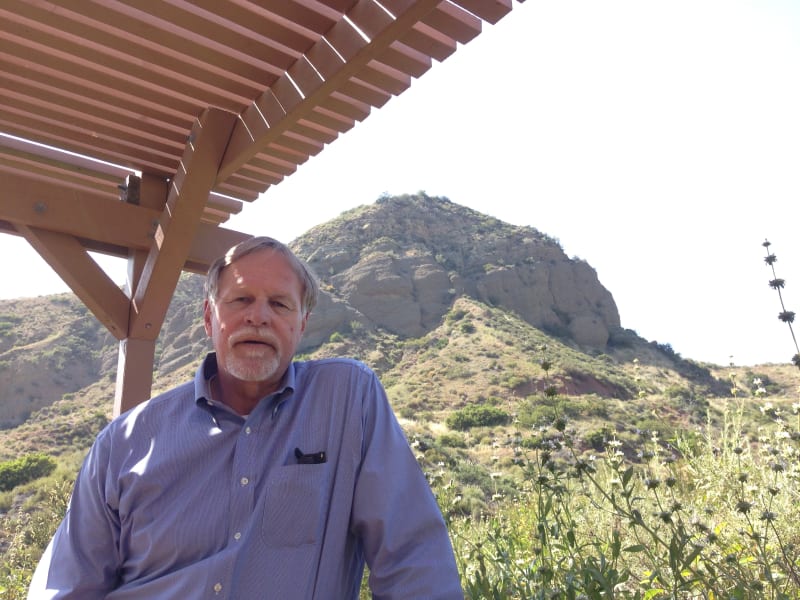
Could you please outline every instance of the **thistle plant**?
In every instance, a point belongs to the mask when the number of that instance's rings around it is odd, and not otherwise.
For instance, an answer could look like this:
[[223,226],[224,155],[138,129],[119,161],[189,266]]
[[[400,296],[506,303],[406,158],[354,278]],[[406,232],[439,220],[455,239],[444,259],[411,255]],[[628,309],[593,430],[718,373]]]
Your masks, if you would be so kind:
[[778,316],[781,321],[787,323],[793,340],[796,352],[792,358],[792,363],[800,369],[800,348],[792,326],[795,316],[795,312],[787,310],[784,303],[782,290],[785,286],[785,280],[777,277],[775,267],[775,263],[777,259],[776,255],[770,251],[771,242],[765,239],[762,245],[766,250],[767,254],[764,260],[767,266],[771,268],[773,277],[769,282],[770,287],[776,290],[778,294],[781,307],[781,311]]

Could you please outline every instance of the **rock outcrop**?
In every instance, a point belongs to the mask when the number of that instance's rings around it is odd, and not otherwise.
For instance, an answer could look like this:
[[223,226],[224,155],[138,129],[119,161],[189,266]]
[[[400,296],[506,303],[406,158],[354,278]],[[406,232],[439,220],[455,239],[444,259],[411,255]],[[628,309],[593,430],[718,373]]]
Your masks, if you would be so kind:
[[324,291],[320,306],[311,318],[303,347],[312,348],[353,321],[389,331],[403,337],[418,337],[436,327],[457,296],[467,295],[488,304],[514,311],[532,325],[590,348],[604,350],[611,334],[620,329],[620,318],[612,295],[601,285],[593,268],[584,261],[568,258],[556,241],[533,228],[513,226],[443,199],[421,195],[384,198],[372,205],[349,211],[337,219],[313,229],[292,243],[295,251],[308,262],[320,278]]

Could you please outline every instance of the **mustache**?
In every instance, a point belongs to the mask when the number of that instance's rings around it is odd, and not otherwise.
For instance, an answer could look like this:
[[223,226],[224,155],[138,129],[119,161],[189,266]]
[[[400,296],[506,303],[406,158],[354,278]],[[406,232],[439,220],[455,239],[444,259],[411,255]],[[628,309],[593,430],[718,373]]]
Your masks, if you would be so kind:
[[232,346],[238,343],[245,342],[257,342],[269,345],[275,347],[279,346],[275,338],[269,331],[253,327],[250,327],[236,332],[229,337],[229,344]]

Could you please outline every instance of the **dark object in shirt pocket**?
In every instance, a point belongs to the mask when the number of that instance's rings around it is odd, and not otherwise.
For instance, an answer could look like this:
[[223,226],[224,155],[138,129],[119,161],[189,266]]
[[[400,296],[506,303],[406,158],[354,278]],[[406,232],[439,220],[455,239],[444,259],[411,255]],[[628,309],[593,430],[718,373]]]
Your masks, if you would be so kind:
[[297,460],[297,464],[318,464],[325,463],[327,459],[325,451],[321,451],[307,454],[302,452],[299,448],[295,448],[294,453]]
[[265,544],[270,547],[294,547],[318,543],[321,540],[326,512],[325,505],[329,495],[329,468],[327,463],[291,464],[276,469],[266,483],[265,500],[263,507],[262,530]]

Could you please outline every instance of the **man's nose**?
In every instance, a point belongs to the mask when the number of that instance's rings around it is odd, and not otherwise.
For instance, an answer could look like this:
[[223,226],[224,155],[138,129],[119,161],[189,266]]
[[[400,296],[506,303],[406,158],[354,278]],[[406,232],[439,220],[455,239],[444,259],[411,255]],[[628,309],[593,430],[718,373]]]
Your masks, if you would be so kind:
[[248,322],[249,323],[257,326],[267,324],[271,321],[272,315],[272,309],[268,302],[264,301],[256,301],[251,303],[246,317]]

